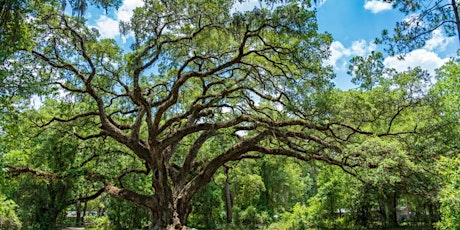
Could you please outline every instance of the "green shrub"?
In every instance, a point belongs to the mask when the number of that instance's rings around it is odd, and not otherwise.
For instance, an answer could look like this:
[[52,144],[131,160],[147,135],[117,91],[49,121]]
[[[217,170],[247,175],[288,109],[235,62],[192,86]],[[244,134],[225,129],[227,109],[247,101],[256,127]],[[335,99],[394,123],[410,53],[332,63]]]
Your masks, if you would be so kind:
[[285,212],[281,214],[280,221],[271,225],[270,225],[269,229],[292,230],[299,230],[308,229],[310,226],[308,212],[309,214],[309,208],[306,206],[298,203],[293,207],[292,212]]
[[19,229],[23,226],[22,225],[17,215],[16,216],[15,208],[17,208],[17,205],[11,200],[9,200],[2,196],[0,196],[0,230],[15,230]]
[[85,219],[87,223],[85,226],[85,229],[103,230],[107,230],[112,229],[111,226],[110,220],[108,216],[100,216],[102,217],[97,216],[93,216],[89,215],[91,216],[86,216]]

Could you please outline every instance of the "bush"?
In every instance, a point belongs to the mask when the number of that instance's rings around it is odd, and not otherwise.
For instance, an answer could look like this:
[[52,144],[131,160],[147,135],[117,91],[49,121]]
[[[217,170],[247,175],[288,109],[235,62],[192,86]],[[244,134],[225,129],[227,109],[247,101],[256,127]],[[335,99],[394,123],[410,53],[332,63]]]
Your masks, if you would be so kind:
[[252,229],[259,228],[264,226],[268,226],[271,220],[271,218],[268,212],[258,210],[255,206],[251,205],[242,211],[238,206],[234,206],[232,210],[234,215],[234,223],[238,226],[243,228],[244,229],[250,228]]
[[273,229],[294,230],[298,230],[307,229],[312,225],[308,223],[309,215],[308,217],[309,208],[304,205],[297,203],[293,208],[292,212],[284,212],[281,216],[280,221],[271,225],[270,225],[269,229]]
[[0,196],[0,230],[15,230],[19,229],[23,226],[22,225],[17,215],[16,216],[15,208],[17,208],[17,205],[11,200],[9,200],[2,196]]
[[111,227],[110,220],[108,216],[100,216],[102,217],[96,216],[92,216],[90,215],[85,217],[85,221],[88,223],[85,225],[85,229],[103,230],[107,230],[112,229]]

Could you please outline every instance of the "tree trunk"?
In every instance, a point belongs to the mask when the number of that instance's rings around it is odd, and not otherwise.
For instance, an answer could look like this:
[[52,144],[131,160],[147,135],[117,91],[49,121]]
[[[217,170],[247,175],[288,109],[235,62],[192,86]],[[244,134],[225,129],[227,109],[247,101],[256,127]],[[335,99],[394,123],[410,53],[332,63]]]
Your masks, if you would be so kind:
[[433,203],[431,202],[429,203],[428,204],[428,221],[430,225],[439,221],[440,220],[439,215],[439,211],[438,213],[439,208]]
[[189,214],[190,213],[185,210],[176,210],[163,209],[163,210],[158,212],[152,210],[153,222],[154,222],[150,229],[153,230],[161,230],[168,229],[166,230],[181,229],[186,229],[187,222],[186,220]]
[[390,203],[390,214],[389,212],[390,219],[389,217],[390,222],[391,223],[389,223],[391,227],[398,227],[397,212],[397,198],[396,193],[394,193]]
[[380,199],[378,200],[379,206],[379,213],[381,217],[381,220],[382,224],[386,224],[387,222],[387,215],[386,206],[384,204],[385,202]]
[[456,26],[457,32],[457,36],[460,44],[460,18],[457,5],[456,0],[451,0],[451,2],[452,6],[455,19]]
[[386,194],[387,199],[386,204],[387,208],[387,226],[390,227],[398,227],[397,214],[397,193],[395,192],[390,192]]
[[230,185],[228,179],[228,167],[224,166],[224,172],[226,176],[225,187],[226,208],[226,219],[227,223],[231,223],[232,221],[232,201],[231,196]]
[[87,207],[88,209],[87,205],[87,201],[84,202],[83,210],[83,214],[81,220],[84,226],[86,216],[87,214]]
[[181,229],[186,229],[187,221],[189,215],[192,207],[191,200],[185,201],[181,199],[176,199],[172,202],[165,199],[160,203],[161,210],[158,211],[158,207],[153,207],[153,209],[150,209],[152,214],[153,223],[150,229],[155,230],[161,230],[168,229],[166,230]]
[[368,226],[370,217],[370,207],[368,202],[367,201],[363,201],[360,203],[360,207],[358,209],[357,217],[357,221],[358,225],[364,226]]
[[42,208],[36,217],[35,223],[37,223],[36,229],[43,230],[54,230],[58,229],[57,226],[57,219],[60,212],[59,209],[55,209],[54,207],[50,208]]
[[187,218],[191,212],[192,206],[191,200],[192,196],[195,192],[195,190],[185,189],[178,189],[182,186],[177,187],[173,186],[168,182],[159,186],[155,187],[155,194],[152,196],[140,194],[124,188],[118,188],[109,182],[106,182],[105,189],[107,193],[116,198],[130,201],[147,208],[151,211],[152,225],[148,228],[152,230],[177,229],[184,229],[187,224]]
[[81,226],[82,221],[80,220],[82,219],[81,216],[81,207],[80,202],[76,202],[75,206],[76,210],[76,218],[75,223],[77,227]]

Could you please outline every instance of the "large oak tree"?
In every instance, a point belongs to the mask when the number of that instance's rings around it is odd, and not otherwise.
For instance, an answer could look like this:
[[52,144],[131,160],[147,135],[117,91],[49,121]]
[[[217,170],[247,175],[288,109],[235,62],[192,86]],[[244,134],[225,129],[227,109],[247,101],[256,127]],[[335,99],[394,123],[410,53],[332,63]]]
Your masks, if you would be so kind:
[[[84,140],[109,138],[130,151],[143,163],[143,167],[132,166],[118,176],[109,176],[95,170],[88,178],[102,182],[107,193],[114,197],[131,201],[149,209],[152,213],[153,229],[181,228],[187,224],[187,218],[191,211],[191,198],[210,181],[218,169],[233,161],[260,158],[263,154],[288,156],[306,161],[318,160],[343,167],[357,165],[341,155],[344,144],[355,134],[386,136],[396,135],[390,127],[401,111],[395,110],[390,121],[381,133],[374,133],[359,125],[355,126],[329,120],[326,97],[331,86],[332,71],[322,63],[329,56],[328,48],[332,38],[326,34],[318,33],[315,15],[308,4],[286,3],[240,13],[232,8],[235,1],[191,1],[187,0],[165,1],[150,0],[136,10],[131,21],[122,23],[122,30],[134,40],[130,51],[124,51],[113,39],[99,39],[97,30],[89,28],[81,18],[70,17],[49,7],[44,7],[31,19],[36,26],[34,41],[37,47],[16,54],[15,74],[20,75],[21,66],[47,82],[46,87],[59,89],[76,108],[37,124],[43,128],[60,123],[71,123],[74,127],[70,131],[77,138]],[[124,185],[123,178],[129,174],[143,175],[150,180],[151,190],[139,190]]]

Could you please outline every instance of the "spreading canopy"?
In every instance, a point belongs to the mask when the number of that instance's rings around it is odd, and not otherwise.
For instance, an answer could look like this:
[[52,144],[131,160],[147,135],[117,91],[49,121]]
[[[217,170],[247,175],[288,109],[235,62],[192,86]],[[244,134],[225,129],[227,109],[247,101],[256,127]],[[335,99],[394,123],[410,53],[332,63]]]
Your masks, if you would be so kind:
[[[227,163],[247,158],[258,158],[263,154],[282,155],[305,160],[318,160],[343,167],[356,165],[342,155],[342,145],[355,135],[393,136],[405,131],[391,129],[394,120],[401,114],[399,110],[387,111],[392,117],[380,133],[361,125],[348,125],[332,119],[327,106],[328,94],[331,90],[332,70],[322,62],[329,56],[328,47],[332,40],[329,35],[318,33],[314,12],[309,10],[309,5],[288,2],[272,8],[263,8],[245,12],[233,12],[233,1],[191,1],[187,0],[165,1],[150,0],[141,8],[136,9],[131,21],[122,23],[122,31],[133,38],[130,52],[123,50],[115,40],[100,38],[98,31],[87,26],[81,18],[69,17],[51,7],[43,7],[32,21],[36,25],[35,48],[17,54],[17,60],[22,64],[14,68],[31,70],[45,83],[44,87],[55,92],[51,97],[64,96],[56,101],[72,108],[47,120],[37,119],[36,125],[46,128],[58,122],[71,124],[73,136],[83,140],[109,138],[133,153],[144,165],[133,165],[118,177],[104,175],[96,170],[90,178],[103,182],[106,191],[114,197],[126,199],[149,208],[157,228],[169,226],[179,227],[186,224],[191,207],[191,199],[196,192],[209,182],[216,171]],[[128,174],[144,174],[151,182],[152,191],[147,192],[124,186],[122,179]],[[21,79],[20,71],[11,77]]]

